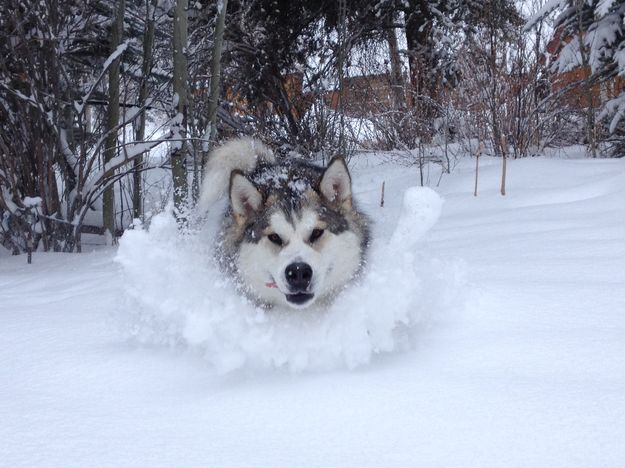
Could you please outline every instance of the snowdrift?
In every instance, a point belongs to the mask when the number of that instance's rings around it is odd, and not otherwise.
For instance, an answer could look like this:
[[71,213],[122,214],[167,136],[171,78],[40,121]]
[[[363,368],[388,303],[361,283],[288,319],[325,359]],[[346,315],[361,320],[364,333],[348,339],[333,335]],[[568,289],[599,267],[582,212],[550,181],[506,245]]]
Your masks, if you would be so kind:
[[121,240],[116,260],[123,266],[124,290],[120,312],[123,333],[138,343],[186,349],[200,354],[220,372],[228,372],[239,368],[258,369],[286,369],[293,372],[329,370],[342,367],[353,368],[369,363],[375,355],[409,349],[416,343],[419,333],[426,327],[431,315],[456,306],[462,298],[463,268],[459,263],[440,260],[417,248],[419,239],[434,225],[440,215],[442,199],[429,188],[411,187],[405,193],[401,214],[391,239],[374,239],[365,274],[359,281],[344,291],[328,309],[312,308],[301,310],[264,310],[253,305],[236,293],[233,286],[213,264],[211,242],[214,232],[191,232],[180,234],[170,211],[154,217],[150,228],[127,231]]

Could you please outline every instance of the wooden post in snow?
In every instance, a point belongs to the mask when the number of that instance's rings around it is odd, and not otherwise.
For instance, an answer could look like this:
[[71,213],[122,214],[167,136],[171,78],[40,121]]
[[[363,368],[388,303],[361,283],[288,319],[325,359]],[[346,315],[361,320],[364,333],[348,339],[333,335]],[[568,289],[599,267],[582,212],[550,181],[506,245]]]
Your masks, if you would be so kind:
[[483,151],[484,147],[483,142],[480,141],[479,144],[476,154],[476,164],[475,177],[475,181],[474,196],[477,197],[478,191],[478,186],[479,164],[479,158],[481,155]]
[[504,196],[506,195],[506,172],[507,154],[508,150],[506,137],[502,136],[501,140],[502,162],[502,168],[501,191],[501,195]]

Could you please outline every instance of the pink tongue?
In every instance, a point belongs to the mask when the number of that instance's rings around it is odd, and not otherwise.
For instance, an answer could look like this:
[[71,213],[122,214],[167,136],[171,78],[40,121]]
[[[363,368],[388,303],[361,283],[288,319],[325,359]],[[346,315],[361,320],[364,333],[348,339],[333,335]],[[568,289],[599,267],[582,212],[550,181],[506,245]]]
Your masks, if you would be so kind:
[[277,284],[274,282],[267,282],[266,285],[266,287],[271,288],[277,288]]

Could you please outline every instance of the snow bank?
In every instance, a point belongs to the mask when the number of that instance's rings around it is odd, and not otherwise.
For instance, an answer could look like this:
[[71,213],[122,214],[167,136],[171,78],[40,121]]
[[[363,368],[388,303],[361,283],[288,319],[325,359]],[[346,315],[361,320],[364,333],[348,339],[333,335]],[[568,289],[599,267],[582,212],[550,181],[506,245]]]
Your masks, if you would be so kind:
[[216,269],[211,256],[211,233],[201,232],[178,234],[174,218],[168,212],[155,216],[149,229],[127,231],[121,241],[117,260],[123,267],[125,290],[121,310],[123,332],[140,343],[180,347],[199,353],[222,373],[240,368],[263,369],[272,368],[287,369],[293,372],[327,370],[344,367],[353,368],[369,363],[375,355],[407,349],[415,344],[416,336],[428,321],[430,314],[439,313],[457,304],[462,290],[462,269],[456,263],[440,261],[416,249],[417,240],[439,219],[442,201],[431,189],[413,187],[406,191],[401,215],[392,238],[374,243],[366,273],[359,283],[345,290],[328,309],[312,308],[301,310],[264,310],[251,304],[235,292],[233,285]]

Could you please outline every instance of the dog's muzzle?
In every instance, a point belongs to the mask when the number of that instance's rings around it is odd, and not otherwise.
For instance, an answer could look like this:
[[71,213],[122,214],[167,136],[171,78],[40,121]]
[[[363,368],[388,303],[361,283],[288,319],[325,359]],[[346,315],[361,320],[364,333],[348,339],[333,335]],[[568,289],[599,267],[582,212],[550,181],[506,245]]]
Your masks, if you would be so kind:
[[313,276],[313,272],[312,268],[309,264],[302,262],[295,262],[288,265],[285,270],[285,278],[290,290],[290,294],[286,294],[286,298],[288,302],[298,305],[302,305],[309,301],[313,298],[314,294],[308,292]]
[[298,305],[302,305],[310,301],[314,296],[314,294],[310,293],[297,293],[295,294],[286,294],[285,296],[288,302],[291,303]]

